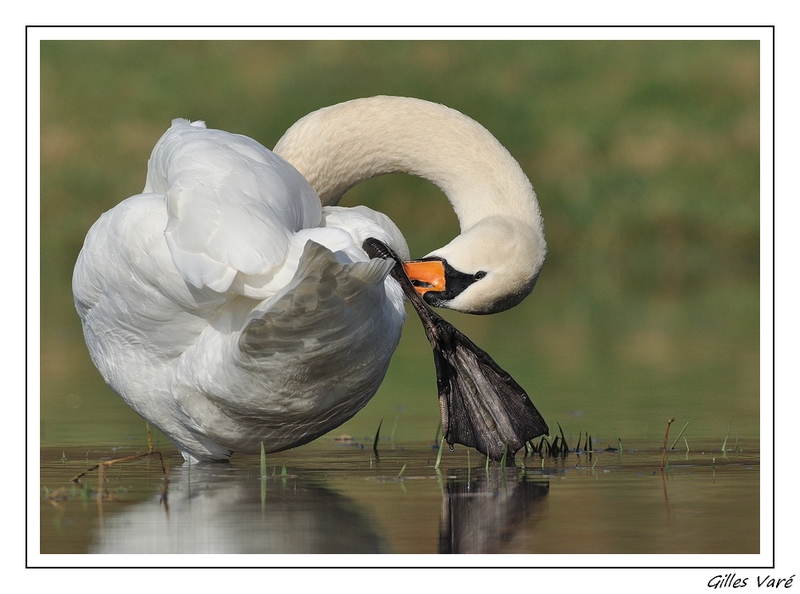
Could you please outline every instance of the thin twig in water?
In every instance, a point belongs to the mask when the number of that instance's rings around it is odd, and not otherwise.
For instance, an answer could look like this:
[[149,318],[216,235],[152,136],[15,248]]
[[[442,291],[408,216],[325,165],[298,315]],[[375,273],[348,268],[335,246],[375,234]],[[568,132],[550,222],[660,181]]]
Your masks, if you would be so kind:
[[676,419],[671,418],[667,423],[664,440],[662,455],[661,466],[661,470],[663,471],[665,466],[667,446],[667,442],[670,428],[671,424]]
[[162,472],[164,476],[161,494],[162,501],[166,501],[168,482],[168,476],[161,452],[157,451],[149,451],[149,452],[138,454],[116,459],[101,462],[72,478],[70,482],[80,484],[80,479],[87,475],[87,474],[96,470],[98,471],[100,488],[98,490],[98,497],[103,498],[104,490],[102,486],[104,470],[112,465],[123,462],[128,462],[153,456],[157,456],[161,463]]
[[152,452],[154,451],[153,446],[150,427],[149,422],[146,421],[146,430],[148,445],[148,452]]
[[79,483],[79,480],[87,474],[96,470],[102,467],[107,467],[122,462],[126,462],[153,456],[157,456],[161,462],[162,470],[166,476],[166,471],[161,453],[157,451],[148,452],[111,460],[102,462],[101,462],[81,473],[72,478],[71,481],[75,483]]
[[[76,476],[72,477],[71,482],[76,484],[80,484],[80,479],[89,473],[98,470],[99,480],[98,497],[102,499],[106,490],[103,487],[104,475],[104,469],[118,463],[132,461],[153,456],[157,456],[160,460],[162,472],[164,476],[161,494],[161,501],[166,502],[168,483],[168,477],[162,454],[158,451],[154,451],[149,422],[145,421],[148,446],[148,452],[102,462],[91,467]],[[88,449],[85,458],[88,463],[89,452]]]

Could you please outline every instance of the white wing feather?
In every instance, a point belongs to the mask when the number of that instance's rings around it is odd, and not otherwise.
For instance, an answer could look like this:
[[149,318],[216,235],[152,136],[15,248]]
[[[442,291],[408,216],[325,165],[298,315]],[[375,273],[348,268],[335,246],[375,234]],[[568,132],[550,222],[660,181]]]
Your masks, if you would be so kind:
[[[197,288],[205,286],[220,292],[228,290],[237,276],[264,276],[284,261],[292,234],[301,229],[319,225],[321,214],[319,199],[309,184],[291,165],[253,140],[242,136],[217,130],[209,130],[200,122],[190,123],[186,120],[175,120],[154,149],[148,164],[148,176],[144,191],[164,194],[168,215],[165,237],[176,267],[185,279]],[[245,278],[240,280],[240,286],[249,284]]]

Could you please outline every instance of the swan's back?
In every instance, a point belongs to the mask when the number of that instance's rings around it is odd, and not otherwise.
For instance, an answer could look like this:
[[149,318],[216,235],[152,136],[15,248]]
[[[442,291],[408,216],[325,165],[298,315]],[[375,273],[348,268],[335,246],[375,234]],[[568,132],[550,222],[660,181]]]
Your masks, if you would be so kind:
[[247,277],[264,276],[285,259],[292,234],[302,229],[319,225],[321,216],[320,202],[310,185],[291,165],[250,138],[217,130],[208,130],[203,123],[177,119],[156,145],[148,164],[148,173],[144,193],[164,194],[168,215],[165,237],[176,266],[186,280],[196,287],[207,286],[218,291],[229,290],[237,274],[247,285]]

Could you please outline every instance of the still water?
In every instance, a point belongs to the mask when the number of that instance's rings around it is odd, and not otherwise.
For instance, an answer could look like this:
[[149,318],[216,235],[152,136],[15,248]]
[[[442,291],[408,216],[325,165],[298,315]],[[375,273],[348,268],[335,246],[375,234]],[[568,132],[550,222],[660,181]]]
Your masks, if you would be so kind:
[[[134,451],[41,449],[41,553],[384,553],[407,554],[468,553],[601,554],[759,554],[759,494],[760,474],[758,440],[729,442],[724,453],[719,442],[696,444],[689,450],[668,450],[663,468],[661,443],[592,444],[592,454],[573,451],[563,457],[518,456],[516,466],[485,465],[485,458],[465,448],[443,449],[437,468],[438,448],[427,443],[395,444],[382,439],[376,456],[371,444],[324,439],[297,449],[267,456],[263,479],[259,456],[236,455],[229,464],[187,465],[173,449],[163,448],[163,467],[158,458],[138,459],[87,473],[77,484],[69,480],[101,461],[131,455]],[[529,564],[547,565],[547,559],[533,556]]]

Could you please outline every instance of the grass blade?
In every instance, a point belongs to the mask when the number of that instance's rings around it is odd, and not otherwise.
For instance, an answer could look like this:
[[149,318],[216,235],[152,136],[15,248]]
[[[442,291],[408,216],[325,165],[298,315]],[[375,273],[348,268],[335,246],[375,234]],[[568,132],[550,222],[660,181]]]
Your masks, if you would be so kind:
[[564,456],[568,455],[569,451],[569,447],[565,438],[563,430],[559,423],[557,423],[559,428],[560,433],[562,442],[561,448],[561,452],[563,456]]
[[373,446],[373,450],[375,453],[377,458],[378,450],[378,442],[383,419],[380,420],[375,436]]
[[675,446],[682,436],[688,426],[689,422],[687,422],[673,443],[670,449],[675,449]]
[[731,425],[731,421],[729,423],[724,441],[721,450],[724,453],[726,450],[726,445],[729,437]]
[[266,478],[266,468],[265,449],[262,441],[260,449],[260,462],[261,478]]

